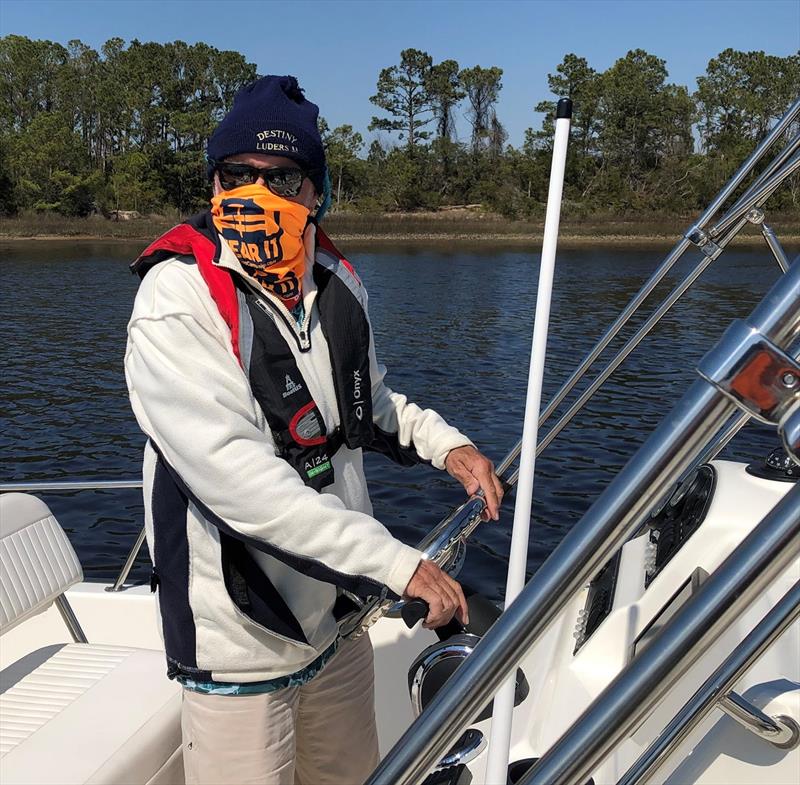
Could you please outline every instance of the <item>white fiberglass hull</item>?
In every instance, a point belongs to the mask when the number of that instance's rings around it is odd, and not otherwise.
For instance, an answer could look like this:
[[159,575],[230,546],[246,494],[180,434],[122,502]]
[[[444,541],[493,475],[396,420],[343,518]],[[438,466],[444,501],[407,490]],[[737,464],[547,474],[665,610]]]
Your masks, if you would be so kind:
[[[611,608],[602,622],[575,653],[575,625],[586,602],[587,588],[572,600],[567,610],[521,662],[531,690],[515,711],[511,761],[540,757],[629,661],[635,641],[698,568],[710,575],[788,489],[790,484],[759,479],[746,473],[742,464],[715,462],[717,488],[702,524],[645,589],[644,579],[648,553],[646,534],[627,542],[623,549]],[[794,785],[800,780],[800,750],[777,750],[716,710],[675,750],[652,782],[705,784]],[[800,576],[800,562],[795,562],[699,660],[673,688],[657,709],[593,775],[596,784],[615,783],[700,684],[733,649]],[[83,582],[66,593],[90,643],[161,649],[154,599],[147,586],[136,586],[114,594],[98,583]],[[400,620],[383,619],[370,632],[376,651],[377,713],[382,754],[387,752],[413,720],[407,687],[407,668],[423,648],[436,640],[433,633],[418,628],[409,632]],[[769,714],[783,714],[800,721],[800,623],[795,623],[736,685],[736,691]],[[4,635],[0,649],[0,668],[4,668],[38,648],[68,641],[68,635],[57,609],[53,606]],[[468,764],[473,783],[482,783],[486,757],[485,750]],[[108,718],[125,711],[125,694],[108,709]],[[490,720],[475,724],[488,738]]]

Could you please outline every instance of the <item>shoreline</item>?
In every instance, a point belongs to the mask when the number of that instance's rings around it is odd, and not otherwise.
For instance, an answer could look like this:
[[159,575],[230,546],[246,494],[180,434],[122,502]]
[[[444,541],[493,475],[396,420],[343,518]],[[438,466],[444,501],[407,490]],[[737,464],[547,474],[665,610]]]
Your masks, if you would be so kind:
[[[462,210],[442,212],[386,213],[333,213],[322,224],[336,244],[358,248],[400,246],[419,248],[426,246],[483,247],[499,246],[537,250],[542,246],[543,224],[540,219],[512,220],[487,212],[478,214]],[[115,221],[96,216],[77,218],[52,214],[42,215],[24,214],[13,217],[0,217],[0,243],[10,247],[33,243],[44,247],[49,243],[100,244],[141,246],[141,249],[182,220],[179,215],[141,217],[131,221]],[[585,249],[591,247],[670,247],[678,241],[692,224],[691,216],[617,215],[610,213],[598,213],[586,217],[566,216],[560,222],[559,245],[563,248]],[[795,214],[773,213],[771,224],[788,253],[800,251],[800,221]],[[755,247],[765,242],[758,227],[748,224],[733,241],[741,247]]]
[[[389,233],[383,234],[332,232],[334,242],[361,245],[365,243],[402,245],[443,244],[441,243],[532,245],[541,244],[543,238],[541,234],[477,233]],[[614,246],[660,246],[672,244],[680,238],[676,235],[662,234],[572,234],[566,233],[559,236],[558,242],[561,247]],[[124,244],[145,244],[153,240],[156,235],[147,235],[126,237],[85,234],[70,235],[65,234],[13,235],[0,234],[0,244],[8,244],[64,242]],[[760,234],[740,234],[732,244],[755,247],[765,242]],[[782,244],[793,248],[800,246],[800,234],[789,234],[780,237]]]

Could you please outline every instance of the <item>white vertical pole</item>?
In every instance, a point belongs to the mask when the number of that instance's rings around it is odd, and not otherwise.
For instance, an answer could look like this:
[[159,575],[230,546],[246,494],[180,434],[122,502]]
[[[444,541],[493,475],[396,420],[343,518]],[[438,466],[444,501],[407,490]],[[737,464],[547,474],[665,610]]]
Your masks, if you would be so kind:
[[[505,609],[509,606],[523,589],[525,582],[537,439],[546,348],[566,157],[572,108],[571,100],[563,97],[558,103],[555,125],[555,133],[535,312],[518,484],[516,489],[513,528],[505,597]],[[515,677],[513,673],[495,695],[485,780],[486,785],[506,785],[508,768],[515,687]]]

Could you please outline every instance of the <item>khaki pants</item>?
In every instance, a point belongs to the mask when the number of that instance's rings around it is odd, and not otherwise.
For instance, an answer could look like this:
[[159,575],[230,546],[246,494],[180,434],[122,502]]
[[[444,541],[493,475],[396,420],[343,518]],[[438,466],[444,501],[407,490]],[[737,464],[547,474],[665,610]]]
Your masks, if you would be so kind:
[[344,641],[335,655],[317,676],[304,685],[264,694],[236,696],[208,695],[184,690],[182,720],[184,766],[187,785],[361,785],[379,762],[377,735],[375,722],[373,653],[368,634],[355,641]]

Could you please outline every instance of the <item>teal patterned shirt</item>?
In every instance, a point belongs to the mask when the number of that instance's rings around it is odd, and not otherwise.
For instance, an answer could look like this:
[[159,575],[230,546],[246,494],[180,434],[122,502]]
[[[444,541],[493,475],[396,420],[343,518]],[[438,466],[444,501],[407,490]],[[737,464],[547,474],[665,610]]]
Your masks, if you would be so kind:
[[243,695],[268,693],[289,687],[300,686],[308,682],[320,672],[325,665],[334,655],[338,647],[338,639],[317,658],[305,667],[294,673],[273,679],[255,682],[237,683],[214,681],[197,681],[189,677],[179,676],[177,680],[187,689],[200,693],[218,695]]

